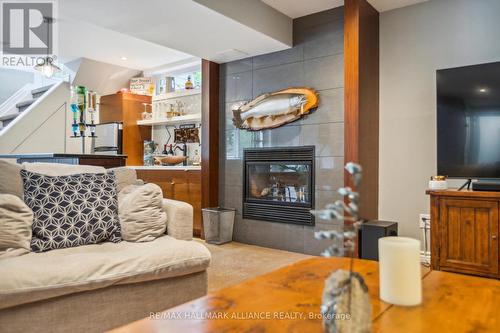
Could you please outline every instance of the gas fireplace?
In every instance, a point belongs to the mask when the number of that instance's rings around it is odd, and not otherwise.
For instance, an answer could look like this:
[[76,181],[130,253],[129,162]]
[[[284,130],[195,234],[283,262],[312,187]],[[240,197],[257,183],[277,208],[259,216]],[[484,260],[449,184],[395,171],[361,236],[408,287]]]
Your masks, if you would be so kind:
[[315,150],[314,146],[305,146],[301,147],[255,148],[249,148],[244,150],[243,218],[268,221],[310,225],[314,225],[314,218],[310,211],[314,206],[314,160]]

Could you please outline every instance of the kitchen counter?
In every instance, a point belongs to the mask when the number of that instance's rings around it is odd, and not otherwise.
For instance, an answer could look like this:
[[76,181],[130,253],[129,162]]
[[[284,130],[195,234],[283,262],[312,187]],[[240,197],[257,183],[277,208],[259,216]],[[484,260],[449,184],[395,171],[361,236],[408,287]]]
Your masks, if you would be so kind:
[[83,158],[100,159],[104,158],[108,159],[112,158],[121,159],[127,158],[127,155],[111,155],[89,154],[77,154],[55,153],[32,153],[28,154],[0,154],[0,158],[23,159],[29,159],[62,158]]
[[201,166],[195,166],[191,165],[186,166],[180,165],[176,165],[174,166],[127,166],[129,167],[138,170],[183,170],[187,171],[192,170],[201,170]]
[[79,165],[88,165],[101,166],[105,168],[111,168],[125,166],[125,162],[127,157],[126,155],[110,155],[88,154],[77,154],[55,153],[29,153],[27,154],[4,154],[0,155],[0,159],[14,159],[18,162],[16,163],[33,162],[57,163]]

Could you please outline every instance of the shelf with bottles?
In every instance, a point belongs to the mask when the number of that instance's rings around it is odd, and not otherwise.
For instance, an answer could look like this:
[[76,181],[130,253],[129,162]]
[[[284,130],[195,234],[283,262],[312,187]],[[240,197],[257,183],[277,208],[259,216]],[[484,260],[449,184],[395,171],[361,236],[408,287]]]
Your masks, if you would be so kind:
[[[83,86],[78,86],[76,87],[71,87],[71,100],[70,107],[72,114],[72,124],[71,122],[72,133],[71,138],[83,138],[88,137],[95,138],[95,121],[97,101],[96,103],[97,95],[95,92],[88,90]],[[90,130],[90,134],[87,134],[87,130]],[[88,114],[90,119],[87,119]],[[86,122],[90,120],[90,123]]]
[[136,124],[144,126],[165,125],[171,125],[196,122],[196,123],[201,122],[201,113],[196,113],[198,114],[189,114],[178,116],[174,116],[169,118],[157,119],[152,119],[138,120]]
[[201,93],[201,89],[184,89],[182,90],[165,93],[151,97],[153,102],[179,98],[200,95]]
[[[151,105],[145,105],[145,109],[141,116],[142,119],[137,122],[138,125],[145,125],[149,126],[154,125],[161,125],[178,124],[194,122],[196,123],[201,122],[201,95],[196,96],[192,96],[188,99],[179,98],[165,99],[157,101],[153,101]],[[151,111],[148,113],[148,106],[151,106]]]

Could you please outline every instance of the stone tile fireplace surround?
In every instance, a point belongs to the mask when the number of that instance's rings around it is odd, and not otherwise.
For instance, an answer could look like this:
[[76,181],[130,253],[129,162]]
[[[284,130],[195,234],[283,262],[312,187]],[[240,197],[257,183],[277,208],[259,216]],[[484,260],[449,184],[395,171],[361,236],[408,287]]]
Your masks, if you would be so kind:
[[[337,8],[300,18],[294,19],[294,47],[283,51],[240,60],[220,65],[221,87],[220,183],[220,206],[236,208],[234,239],[240,242],[310,254],[319,254],[329,242],[314,240],[314,231],[335,227],[323,221],[316,220],[315,226],[274,222],[243,218],[243,148],[276,147],[315,146],[315,208],[319,209],[339,198],[335,190],[343,184],[344,144],[344,103],[343,8]],[[320,98],[319,108],[305,118],[287,125],[275,129],[253,132],[237,129],[233,126],[231,107],[236,102],[249,100],[263,93],[296,86],[306,86],[317,90]]]

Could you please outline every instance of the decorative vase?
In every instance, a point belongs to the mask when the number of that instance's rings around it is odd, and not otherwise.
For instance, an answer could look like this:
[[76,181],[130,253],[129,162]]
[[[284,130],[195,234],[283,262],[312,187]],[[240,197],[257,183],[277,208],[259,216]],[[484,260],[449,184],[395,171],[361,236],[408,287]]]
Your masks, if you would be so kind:
[[337,270],[329,276],[326,281],[322,300],[324,305],[321,310],[322,311],[324,327],[328,333],[366,333],[371,332],[371,305],[370,298],[367,287],[362,276],[355,272],[350,272],[346,270]]

